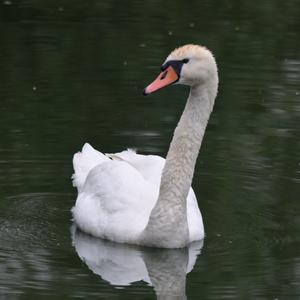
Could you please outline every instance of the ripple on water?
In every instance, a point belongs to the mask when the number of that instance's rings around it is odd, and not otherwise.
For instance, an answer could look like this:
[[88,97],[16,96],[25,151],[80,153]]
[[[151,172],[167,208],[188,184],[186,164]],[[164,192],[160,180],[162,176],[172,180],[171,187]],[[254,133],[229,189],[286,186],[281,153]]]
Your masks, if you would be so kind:
[[[60,261],[64,265],[64,258],[62,258],[62,253],[57,252],[62,246],[66,247],[70,242],[68,235],[69,230],[65,220],[70,218],[70,213],[62,208],[63,201],[69,198],[69,195],[56,193],[25,193],[6,197],[1,202],[1,206],[6,206],[2,211],[0,222],[0,286],[4,288],[3,293],[8,294],[15,294],[22,293],[26,288],[30,288],[42,290],[48,289],[49,283],[55,281],[56,272],[53,271],[53,265]],[[62,230],[66,234],[60,234]]]

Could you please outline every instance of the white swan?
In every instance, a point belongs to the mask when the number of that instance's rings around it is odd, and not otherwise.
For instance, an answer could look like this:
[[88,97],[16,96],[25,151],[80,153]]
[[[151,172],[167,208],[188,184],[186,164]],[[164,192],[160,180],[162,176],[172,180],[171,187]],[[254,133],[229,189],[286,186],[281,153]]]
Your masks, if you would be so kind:
[[210,114],[213,108],[215,98],[217,94],[218,78],[216,62],[211,52],[202,46],[194,45],[186,45],[172,51],[162,66],[162,71],[155,81],[145,89],[144,94],[149,94],[168,85],[175,83],[190,85],[190,94],[183,113],[176,129],[167,155],[166,160],[158,156],[137,154],[133,151],[129,150],[109,155],[105,155],[92,148],[89,144],[85,144],[81,152],[74,155],[73,162],[75,172],[73,176],[73,184],[78,188],[78,196],[75,205],[72,210],[74,221],[82,230],[94,236],[119,242],[166,248],[176,248],[185,247],[188,243],[204,238],[204,231],[202,219],[195,195],[191,187],[195,164]]

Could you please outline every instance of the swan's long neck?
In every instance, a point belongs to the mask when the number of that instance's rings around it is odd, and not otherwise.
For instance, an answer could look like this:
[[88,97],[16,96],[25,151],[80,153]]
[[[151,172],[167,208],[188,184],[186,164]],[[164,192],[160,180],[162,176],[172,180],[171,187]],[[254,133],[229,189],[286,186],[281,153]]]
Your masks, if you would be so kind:
[[[212,89],[204,85],[200,86],[192,87],[183,113],[174,134],[167,156],[162,175],[158,201],[152,211],[147,225],[142,236],[146,243],[151,245],[151,239],[153,239],[153,246],[157,246],[173,248],[185,246],[189,240],[189,235],[187,219],[186,199],[191,185],[195,166],[207,123],[211,112],[216,94],[216,88]],[[158,238],[159,236],[161,245],[157,245]]]

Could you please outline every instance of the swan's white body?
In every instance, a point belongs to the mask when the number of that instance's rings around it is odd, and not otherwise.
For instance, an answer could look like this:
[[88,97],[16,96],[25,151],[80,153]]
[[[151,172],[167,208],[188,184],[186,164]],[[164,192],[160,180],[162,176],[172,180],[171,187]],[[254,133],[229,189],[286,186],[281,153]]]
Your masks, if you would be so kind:
[[[76,202],[76,206],[72,209],[75,221],[82,230],[94,236],[104,238],[123,243],[133,243],[137,244],[139,237],[147,225],[151,211],[156,203],[158,198],[160,182],[162,171],[166,160],[161,157],[152,155],[140,155],[131,150],[124,151],[120,153],[109,155],[112,159],[105,155],[97,151],[88,144],[85,144],[81,152],[75,154],[73,161],[75,172],[73,181],[78,190],[78,197]],[[189,230],[189,242],[201,239],[204,235],[202,219],[195,195],[191,188],[187,198],[187,210]]]
[[[209,116],[212,110],[217,91],[218,79],[215,61],[211,53],[203,47],[192,45],[187,45],[173,51],[166,60],[166,72],[151,85],[147,87],[148,91],[154,91],[161,87],[168,74],[178,75],[178,82],[191,85],[191,91],[184,111],[175,132],[166,160],[158,156],[137,154],[133,151],[129,150],[109,155],[105,155],[92,148],[89,144],[85,144],[81,152],[74,155],[73,163],[75,172],[73,176],[73,184],[78,188],[78,197],[72,211],[75,222],[82,230],[94,236],[108,239],[117,242],[138,244],[157,247],[174,248],[185,247],[188,243],[204,238],[204,231],[202,217],[191,184],[195,165]],[[168,65],[175,62],[180,65],[180,69],[175,71]],[[188,60],[184,59],[188,55]]]

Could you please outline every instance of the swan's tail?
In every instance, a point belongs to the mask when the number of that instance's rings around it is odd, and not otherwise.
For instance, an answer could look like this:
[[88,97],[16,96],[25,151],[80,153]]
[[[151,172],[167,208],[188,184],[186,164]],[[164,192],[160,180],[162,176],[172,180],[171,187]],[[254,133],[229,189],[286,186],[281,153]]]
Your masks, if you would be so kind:
[[76,186],[79,192],[83,186],[87,176],[91,169],[100,164],[108,160],[109,160],[109,158],[100,152],[94,149],[90,144],[86,143],[85,143],[81,151],[82,152],[77,152],[73,157],[73,162],[74,174],[72,175],[73,185],[75,188]]

